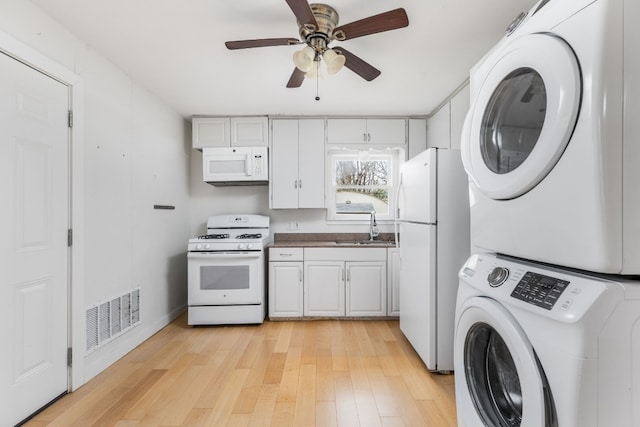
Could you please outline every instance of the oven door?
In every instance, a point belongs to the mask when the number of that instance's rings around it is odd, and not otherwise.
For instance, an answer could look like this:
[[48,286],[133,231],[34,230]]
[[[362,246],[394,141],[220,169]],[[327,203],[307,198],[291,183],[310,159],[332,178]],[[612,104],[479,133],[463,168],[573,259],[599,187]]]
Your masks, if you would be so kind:
[[232,305],[261,304],[264,299],[264,259],[262,251],[251,251],[239,252],[188,252],[188,306],[211,305]]

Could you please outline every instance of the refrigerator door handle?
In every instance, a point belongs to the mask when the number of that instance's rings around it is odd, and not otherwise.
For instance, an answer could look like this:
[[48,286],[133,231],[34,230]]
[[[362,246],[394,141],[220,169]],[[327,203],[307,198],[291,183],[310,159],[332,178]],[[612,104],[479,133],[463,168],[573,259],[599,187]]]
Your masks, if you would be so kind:
[[403,175],[400,172],[398,184],[396,190],[396,194],[394,210],[395,215],[394,218],[394,227],[395,247],[399,249],[399,235],[398,226],[400,215],[400,209],[399,204],[400,194],[402,187],[402,179]]

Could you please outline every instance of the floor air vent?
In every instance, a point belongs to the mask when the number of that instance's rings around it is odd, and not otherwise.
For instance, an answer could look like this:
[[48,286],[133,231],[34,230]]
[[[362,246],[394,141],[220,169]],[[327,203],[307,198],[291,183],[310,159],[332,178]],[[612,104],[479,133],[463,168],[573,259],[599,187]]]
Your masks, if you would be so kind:
[[125,294],[108,300],[87,308],[86,313],[86,345],[87,353],[94,351],[103,345],[134,327],[140,320],[140,289],[135,289]]

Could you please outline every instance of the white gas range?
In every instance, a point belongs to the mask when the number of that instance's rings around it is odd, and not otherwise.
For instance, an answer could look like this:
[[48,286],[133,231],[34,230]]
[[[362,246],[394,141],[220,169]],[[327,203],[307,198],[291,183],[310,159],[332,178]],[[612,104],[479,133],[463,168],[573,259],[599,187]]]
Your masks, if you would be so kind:
[[265,247],[271,240],[269,230],[269,217],[258,215],[220,215],[209,217],[207,223],[207,234],[189,240],[188,247],[188,325],[243,324],[258,324],[263,322],[265,317]]

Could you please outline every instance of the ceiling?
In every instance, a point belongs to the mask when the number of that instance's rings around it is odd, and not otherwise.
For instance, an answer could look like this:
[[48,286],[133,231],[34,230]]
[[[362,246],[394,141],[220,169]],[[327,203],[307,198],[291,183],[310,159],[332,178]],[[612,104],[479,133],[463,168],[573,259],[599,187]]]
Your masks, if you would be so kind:
[[[31,0],[56,20],[185,117],[197,115],[427,115],[467,78],[469,68],[479,60],[504,33],[504,29],[519,12],[529,9],[538,0],[324,0],[340,14],[340,25],[400,7],[405,8],[409,18],[409,27],[344,41],[341,45],[383,72],[377,79],[368,82],[346,68],[336,74],[317,81],[306,79],[300,88],[290,89],[285,87],[293,69],[292,54],[303,46],[278,46],[230,51],[225,48],[224,41],[263,38],[298,38],[296,19],[284,0]],[[315,101],[317,90],[321,100]]]

